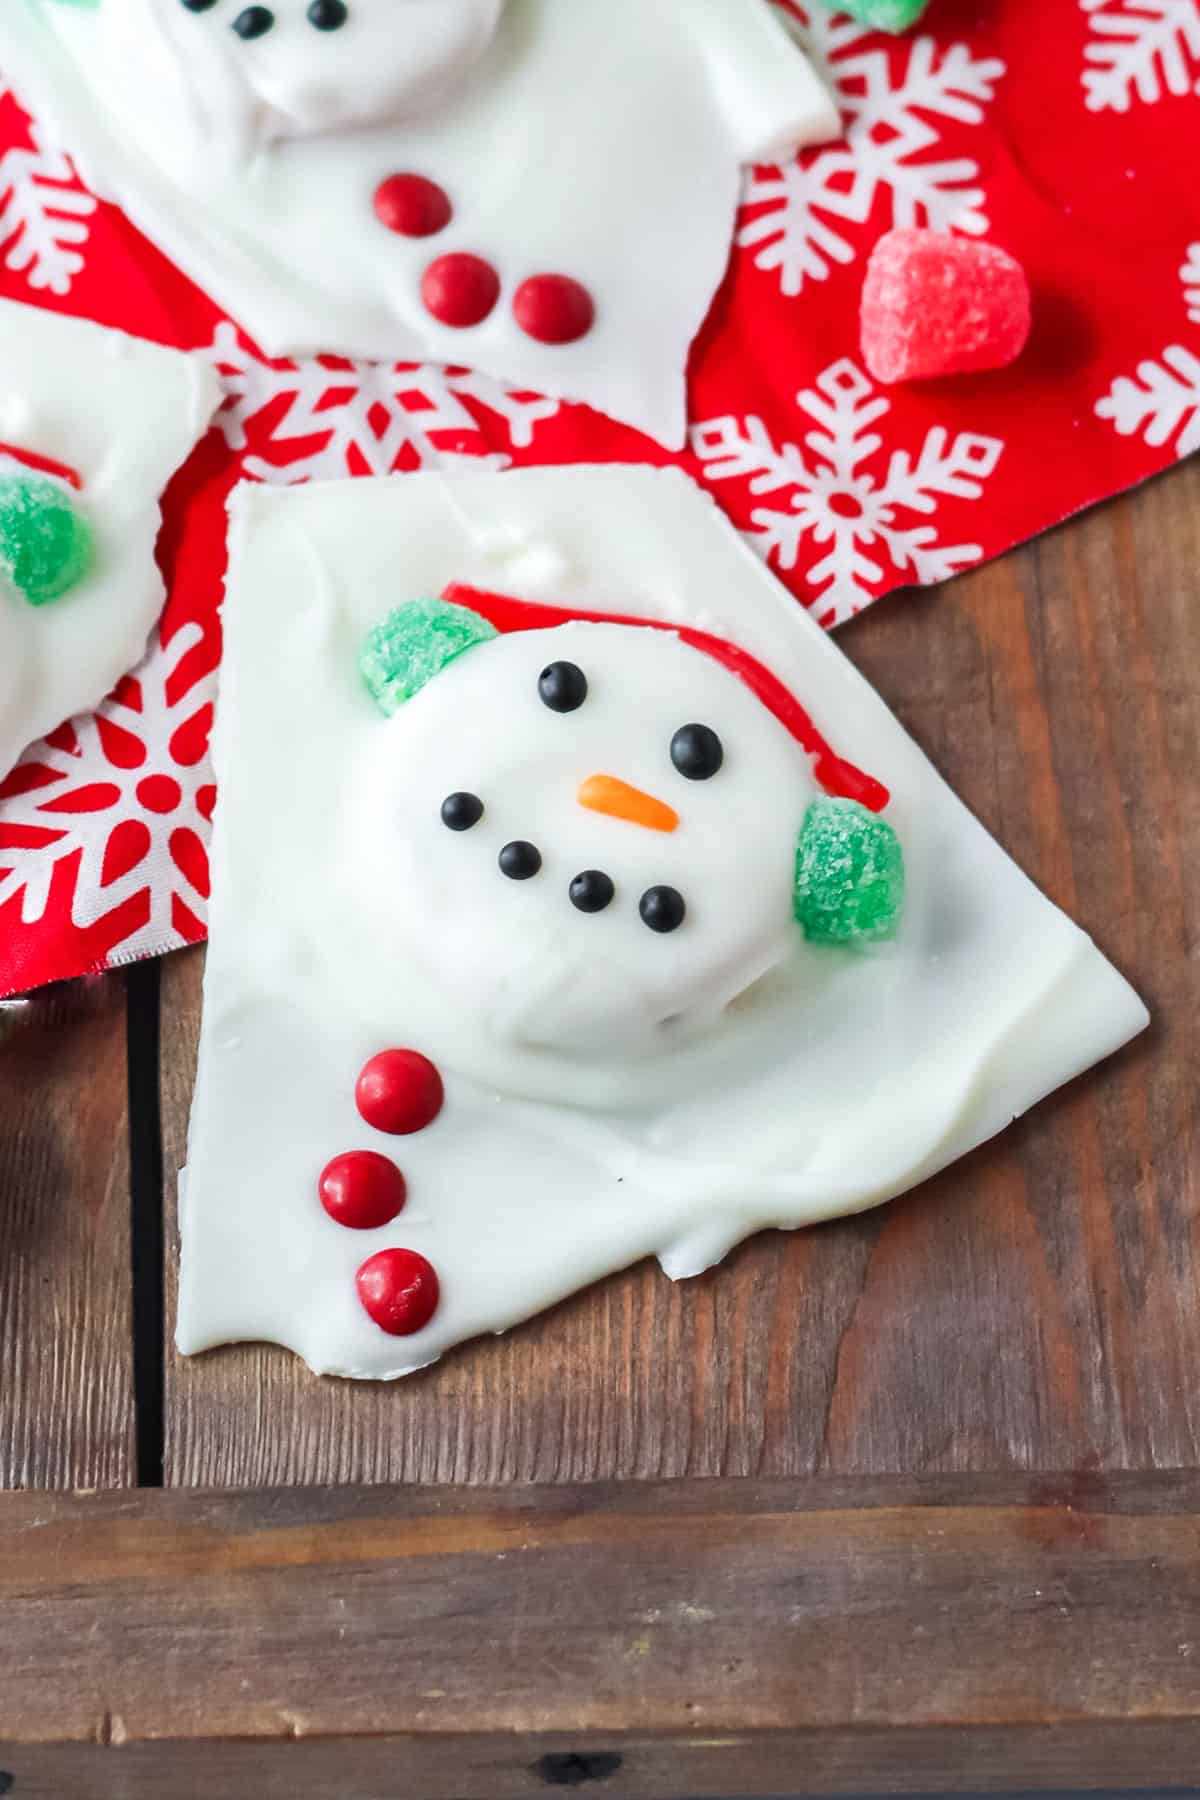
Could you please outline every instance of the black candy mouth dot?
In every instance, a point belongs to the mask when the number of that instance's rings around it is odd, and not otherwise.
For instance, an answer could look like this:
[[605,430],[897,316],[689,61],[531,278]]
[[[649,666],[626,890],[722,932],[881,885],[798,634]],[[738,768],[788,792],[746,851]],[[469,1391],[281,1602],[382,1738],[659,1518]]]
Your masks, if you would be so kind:
[[526,840],[516,840],[504,846],[499,855],[498,862],[501,872],[510,879],[518,881],[530,880],[540,872],[542,865],[542,856],[536,846]]
[[441,805],[440,814],[443,824],[453,832],[464,832],[473,828],[483,818],[485,809],[483,801],[473,793],[461,791],[449,794]]
[[587,870],[576,876],[571,882],[568,890],[571,903],[578,911],[587,914],[596,914],[606,909],[612,902],[615,896],[615,887],[613,881],[605,872],[598,870]]
[[686,916],[686,903],[677,889],[666,885],[651,887],[642,895],[639,905],[640,916],[648,928],[659,934],[666,934],[674,931],[682,925]]

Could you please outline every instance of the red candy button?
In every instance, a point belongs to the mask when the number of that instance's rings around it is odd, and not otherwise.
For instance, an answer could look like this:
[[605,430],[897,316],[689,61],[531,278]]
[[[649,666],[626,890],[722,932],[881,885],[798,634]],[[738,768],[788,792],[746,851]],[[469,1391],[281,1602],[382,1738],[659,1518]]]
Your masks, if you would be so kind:
[[364,1066],[356,1085],[356,1103],[361,1116],[371,1127],[390,1135],[410,1135],[427,1127],[438,1115],[444,1103],[444,1087],[437,1069],[427,1058],[412,1050],[393,1049],[379,1053]]
[[480,257],[466,253],[451,253],[436,259],[426,270],[422,280],[421,292],[426,309],[442,324],[457,329],[465,329],[479,324],[494,310],[501,291],[500,277],[492,265]]
[[587,335],[595,321],[596,309],[591,295],[582,284],[565,275],[543,274],[528,279],[517,289],[513,304],[517,323],[528,336],[542,343],[556,345],[572,343]]
[[374,204],[376,215],[387,229],[399,235],[414,238],[423,238],[437,234],[449,224],[453,216],[453,207],[448,195],[437,183],[417,174],[395,174],[384,180],[375,191]]
[[364,1263],[357,1273],[356,1284],[361,1303],[373,1322],[389,1335],[400,1337],[416,1334],[427,1325],[436,1311],[440,1297],[440,1284],[435,1270],[425,1258],[413,1251],[395,1248],[379,1252]]
[[338,1224],[353,1230],[371,1230],[387,1225],[397,1217],[406,1204],[407,1190],[403,1174],[389,1158],[371,1151],[352,1151],[334,1158],[322,1172],[318,1186],[321,1202],[328,1215]]

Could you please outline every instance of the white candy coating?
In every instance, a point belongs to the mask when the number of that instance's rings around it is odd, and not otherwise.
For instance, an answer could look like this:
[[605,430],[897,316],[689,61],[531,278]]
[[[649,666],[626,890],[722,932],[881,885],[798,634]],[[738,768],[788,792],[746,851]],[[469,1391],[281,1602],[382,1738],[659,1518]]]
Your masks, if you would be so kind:
[[[1088,939],[1037,891],[959,803],[860,676],[682,475],[611,466],[357,482],[289,490],[243,489],[236,499],[216,752],[221,788],[201,1051],[183,1203],[184,1257],[177,1339],[185,1353],[238,1337],[285,1343],[320,1371],[385,1378],[413,1371],[469,1336],[504,1329],[608,1272],[655,1253],[672,1276],[694,1274],[762,1226],[795,1226],[881,1203],[959,1156],[1143,1027],[1146,1009]],[[662,632],[581,625],[476,646],[387,722],[358,679],[362,637],[398,603],[441,593],[454,580],[575,608],[686,624],[731,640],[767,665],[805,706],[838,753],[888,784],[908,871],[908,904],[898,941],[867,953],[810,947],[787,918],[789,852],[812,780],[805,755],[723,668]],[[393,1141],[362,1123],[352,1097],[362,1064],[389,1046],[432,1055],[446,1080],[446,1109],[426,1132]],[[322,1213],[315,1184],[329,1158],[355,1148],[393,1154],[409,1181],[409,1205],[391,1227],[351,1233]],[[442,1305],[413,1339],[389,1339],[358,1304],[354,1272],[371,1253],[393,1245],[420,1251],[442,1277]],[[672,841],[572,804],[579,777],[610,772],[675,806],[683,823]],[[672,782],[666,746],[677,725],[696,720],[727,737],[729,784]],[[529,691],[546,659],[575,661],[594,678],[595,709],[552,716]],[[695,900],[684,928],[655,940],[628,899],[652,875]],[[607,869],[619,893],[608,913],[575,919],[561,893],[575,863]],[[546,881],[509,883],[494,866],[497,846],[514,834],[540,844]],[[474,830],[454,835],[437,822],[441,799],[458,789],[477,792],[489,809]],[[665,1025],[673,984],[684,1029]]]
[[[98,12],[49,0],[0,5],[0,61],[23,99],[58,127],[91,184],[109,195],[273,355],[322,349],[368,358],[463,362],[520,386],[587,402],[674,447],[685,441],[687,354],[726,270],[744,162],[790,155],[797,146],[837,134],[838,111],[767,0],[474,0],[353,0],[341,31],[314,31],[301,0],[275,0],[273,30],[247,43],[231,30],[243,0],[221,0],[196,15],[174,0],[105,0]],[[485,322],[464,331],[435,320],[422,302],[421,277],[435,256],[465,251],[490,261],[502,280],[501,300]],[[588,288],[597,309],[594,327],[576,343],[543,345],[519,329],[512,302],[523,281],[546,272],[566,275]],[[384,228],[372,207],[377,185],[395,173],[416,173],[441,184],[453,206],[452,222],[433,238],[406,238]]]
[[161,523],[158,499],[205,429],[220,399],[215,376],[200,358],[171,351],[92,324],[9,302],[0,302],[0,439],[23,451],[77,470],[84,483],[76,502],[91,524],[96,547],[92,569],[72,590],[46,605],[32,607],[0,572],[0,778],[13,766],[26,746],[73,715],[97,704],[123,673],[139,661],[165,595],[154,552]]

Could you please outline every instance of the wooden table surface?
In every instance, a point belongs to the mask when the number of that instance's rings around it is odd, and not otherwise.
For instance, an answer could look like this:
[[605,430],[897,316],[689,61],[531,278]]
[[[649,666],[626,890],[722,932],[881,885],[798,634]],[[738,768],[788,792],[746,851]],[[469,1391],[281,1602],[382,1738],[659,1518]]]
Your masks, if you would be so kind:
[[[840,641],[978,816],[1046,892],[1086,927],[1149,1002],[1155,1022],[1144,1038],[914,1194],[863,1218],[751,1241],[711,1275],[676,1287],[649,1265],[613,1279],[504,1338],[465,1347],[429,1373],[386,1388],[317,1380],[284,1351],[248,1346],[185,1362],[170,1349],[176,1257],[174,1179],[182,1157],[198,1025],[202,952],[41,994],[0,1027],[0,1487],[118,1490],[96,1530],[116,1530],[132,1486],[211,1490],[420,1483],[475,1518],[463,1488],[731,1478],[755,1518],[789,1492],[801,1509],[849,1478],[863,1478],[868,1511],[885,1504],[889,1482],[932,1481],[920,1504],[976,1503],[994,1477],[1012,1506],[1090,1495],[1096,1512],[1160,1509],[1159,1473],[1200,1467],[1200,1209],[1197,1182],[1200,960],[1200,460],[936,591],[892,597],[841,633]],[[1186,1694],[1200,1682],[1200,1645],[1176,1622],[1176,1678],[1138,1696],[1139,1719],[1200,1721]],[[1168,1551],[1195,1580],[1200,1563],[1198,1477]],[[1093,1644],[1094,1723],[1124,1718]],[[0,1604],[16,1570],[0,1513]],[[961,1695],[946,1703],[945,1724],[982,1724]],[[857,1716],[844,1691],[825,1719],[830,1729]],[[1113,1600],[1112,1630],[1132,1630],[1126,1602]],[[15,1735],[0,1686],[0,1741]],[[657,1731],[667,1715],[650,1708],[637,1717]],[[389,1715],[369,1729],[418,1729]],[[519,1727],[489,1712],[487,1731]],[[528,1504],[562,1509],[550,1490]]]

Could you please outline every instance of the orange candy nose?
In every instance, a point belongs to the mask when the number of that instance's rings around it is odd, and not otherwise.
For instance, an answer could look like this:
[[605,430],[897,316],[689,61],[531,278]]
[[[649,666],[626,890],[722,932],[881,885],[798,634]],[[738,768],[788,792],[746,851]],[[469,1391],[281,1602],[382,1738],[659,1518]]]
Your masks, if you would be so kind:
[[589,810],[625,820],[651,830],[667,833],[675,831],[680,823],[678,814],[666,803],[612,776],[599,774],[587,778],[580,786],[577,796],[579,804]]

